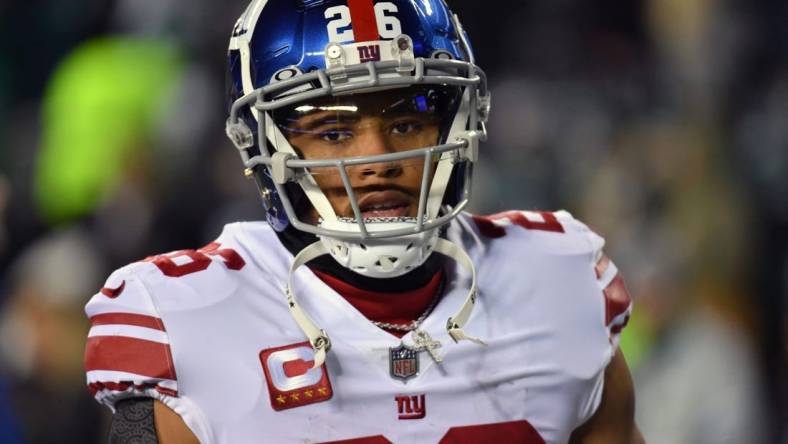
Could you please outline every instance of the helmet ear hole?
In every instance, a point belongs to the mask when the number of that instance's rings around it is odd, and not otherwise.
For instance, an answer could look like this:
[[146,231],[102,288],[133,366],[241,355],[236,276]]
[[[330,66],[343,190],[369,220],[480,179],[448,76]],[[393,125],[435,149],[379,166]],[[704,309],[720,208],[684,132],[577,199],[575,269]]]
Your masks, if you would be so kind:
[[271,78],[270,83],[273,83],[288,80],[302,74],[302,71],[296,66],[290,66],[281,69],[275,72]]
[[450,52],[445,50],[438,49],[438,50],[433,51],[430,56],[430,58],[434,59],[447,60],[453,60],[454,58]]

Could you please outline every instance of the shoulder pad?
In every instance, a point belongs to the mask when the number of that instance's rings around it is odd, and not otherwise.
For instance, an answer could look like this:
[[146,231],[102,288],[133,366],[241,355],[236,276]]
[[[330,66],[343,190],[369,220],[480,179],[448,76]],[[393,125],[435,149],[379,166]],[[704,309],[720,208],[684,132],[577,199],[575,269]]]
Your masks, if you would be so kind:
[[604,245],[604,239],[592,231],[584,224],[576,219],[567,211],[548,212],[544,211],[526,211],[512,210],[488,216],[472,216],[479,234],[483,237],[496,239],[505,237],[516,238],[528,238],[532,243],[528,246],[565,253],[586,253],[591,252],[595,260],[601,256],[601,251]]
[[165,326],[145,286],[135,273],[140,265],[132,264],[113,273],[99,292],[92,297],[85,309],[91,324],[85,351],[85,366],[87,374],[88,389],[97,400],[113,409],[116,401],[130,397],[150,397],[161,399],[168,397],[177,397],[177,379],[168,337]]
[[112,273],[98,293],[94,295],[84,309],[91,323],[85,354],[85,365],[87,372],[89,389],[98,400],[112,408],[117,400],[133,396],[149,396],[165,401],[167,397],[177,397],[177,379],[167,327],[167,314],[212,305],[232,294],[238,284],[237,274],[247,266],[238,237],[240,233],[240,223],[226,226],[220,238],[197,250],[182,250],[146,258],[142,261],[128,265]]
[[[575,218],[567,211],[548,212],[540,211],[508,211],[489,216],[472,216],[479,234],[483,237],[495,239],[507,238],[511,240],[514,248],[521,248],[537,249],[548,254],[575,255],[587,256],[589,270],[596,274],[596,283],[603,297],[599,299],[604,302],[605,323],[608,330],[611,345],[617,346],[620,333],[629,320],[632,307],[632,301],[617,267],[603,254],[604,239],[593,231],[585,224]],[[514,239],[527,242],[527,245],[518,245]]]

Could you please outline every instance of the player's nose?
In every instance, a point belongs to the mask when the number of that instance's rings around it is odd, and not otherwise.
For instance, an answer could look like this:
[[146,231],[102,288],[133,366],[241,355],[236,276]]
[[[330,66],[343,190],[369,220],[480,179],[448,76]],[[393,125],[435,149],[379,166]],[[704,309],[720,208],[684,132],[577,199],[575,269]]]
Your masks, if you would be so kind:
[[[396,152],[383,129],[372,126],[361,134],[358,140],[365,156],[374,156],[379,155],[392,154]],[[378,178],[394,178],[399,176],[403,173],[402,162],[398,160],[391,160],[389,161],[362,165],[359,171],[360,176],[367,178],[377,177]]]

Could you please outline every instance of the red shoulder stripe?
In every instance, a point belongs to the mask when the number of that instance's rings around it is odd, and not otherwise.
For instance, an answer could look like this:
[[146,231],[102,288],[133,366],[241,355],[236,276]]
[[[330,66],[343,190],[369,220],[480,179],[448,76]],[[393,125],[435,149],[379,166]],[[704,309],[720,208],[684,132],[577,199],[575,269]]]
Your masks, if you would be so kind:
[[145,327],[162,331],[166,331],[160,318],[145,315],[128,313],[103,313],[90,317],[91,325],[114,325],[118,324]]
[[127,372],[154,378],[176,380],[176,375],[169,345],[146,340],[120,336],[95,336],[88,338],[85,355],[85,367],[87,371],[96,370],[106,370]]

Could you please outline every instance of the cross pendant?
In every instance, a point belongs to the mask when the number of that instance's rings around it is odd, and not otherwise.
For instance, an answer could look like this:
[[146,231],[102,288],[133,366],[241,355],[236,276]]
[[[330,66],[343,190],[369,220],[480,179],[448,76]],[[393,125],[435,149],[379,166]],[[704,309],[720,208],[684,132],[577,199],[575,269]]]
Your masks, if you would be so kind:
[[416,329],[413,332],[414,345],[417,350],[422,351],[426,351],[436,363],[442,363],[442,357],[437,353],[436,349],[441,347],[442,345],[440,341],[433,340],[427,332],[423,330]]

